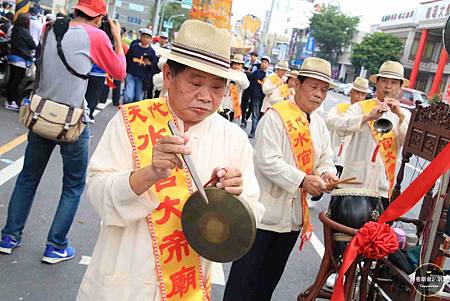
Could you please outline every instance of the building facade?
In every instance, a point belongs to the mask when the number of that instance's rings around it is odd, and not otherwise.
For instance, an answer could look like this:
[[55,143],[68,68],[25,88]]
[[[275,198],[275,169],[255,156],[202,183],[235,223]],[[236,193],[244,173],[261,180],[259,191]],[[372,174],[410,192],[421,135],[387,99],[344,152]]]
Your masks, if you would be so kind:
[[[121,0],[106,0],[110,17],[118,20],[121,25],[131,30],[137,30],[150,24],[152,16],[151,14],[154,4],[154,0],[127,0],[129,1]],[[65,13],[70,12],[72,8],[79,0],[41,0],[40,3],[41,7],[50,12],[55,14],[59,12]],[[164,7],[162,7],[162,13]]]
[[401,62],[405,68],[405,76],[410,79],[410,88],[412,88],[423,91],[431,95],[442,92],[446,96],[450,80],[450,65],[448,61],[448,54],[443,46],[442,37],[442,31],[447,19],[450,15],[450,0],[426,1],[419,6],[414,8],[405,7],[404,11],[393,12],[390,14],[383,16],[379,25],[374,28],[379,31],[390,33],[398,37],[402,40],[404,45],[401,60]]
[[352,64],[350,60],[354,45],[361,43],[363,39],[368,33],[364,31],[356,31],[349,45],[343,49],[342,53],[338,60],[338,67],[337,71],[332,70],[334,74],[338,73],[338,76],[333,77],[347,83],[352,82],[357,76],[366,77],[367,72],[364,68],[357,70]]

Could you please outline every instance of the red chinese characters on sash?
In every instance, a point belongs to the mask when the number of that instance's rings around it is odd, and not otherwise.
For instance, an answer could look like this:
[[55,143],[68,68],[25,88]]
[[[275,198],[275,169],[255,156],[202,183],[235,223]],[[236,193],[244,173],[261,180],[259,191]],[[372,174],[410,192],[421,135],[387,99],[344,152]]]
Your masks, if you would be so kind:
[[[294,103],[287,101],[283,101],[271,106],[277,112],[284,124],[285,129],[289,139],[292,151],[293,152],[297,168],[301,170],[308,175],[312,173],[313,163],[313,147],[311,135],[309,129],[309,123],[305,113]],[[310,222],[309,211],[305,192],[301,190],[302,206],[302,218],[303,222],[300,249],[302,249],[303,245],[306,240],[309,240],[312,233],[312,226]]]
[[[368,122],[374,140],[377,145],[378,152],[380,153],[382,159],[385,166],[385,171],[389,184],[389,196],[390,196],[394,187],[395,179],[395,174],[397,159],[398,152],[397,141],[393,131],[391,131],[383,135],[374,129],[374,121],[370,121],[372,122]],[[372,109],[376,107],[377,103],[376,99],[359,102],[359,103],[364,114],[369,114]]]
[[[192,192],[190,178],[186,170],[177,168],[173,170],[170,176],[157,182],[152,186],[151,190],[158,198],[161,204],[147,217],[153,248],[153,252],[156,262],[157,274],[159,279],[162,300],[174,301],[183,300],[207,300],[209,297],[206,291],[200,257],[188,244],[181,227],[181,215],[182,209],[187,199]],[[153,99],[138,102],[120,107],[123,116],[133,151],[136,168],[140,168],[151,164],[153,146],[163,137],[171,133],[167,125],[168,121],[173,119],[165,99]]]

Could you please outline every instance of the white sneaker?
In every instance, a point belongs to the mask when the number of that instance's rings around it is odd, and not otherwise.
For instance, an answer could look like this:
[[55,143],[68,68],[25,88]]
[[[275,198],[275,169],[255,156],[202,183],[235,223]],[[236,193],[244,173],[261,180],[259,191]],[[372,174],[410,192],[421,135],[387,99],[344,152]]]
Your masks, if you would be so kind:
[[6,101],[4,104],[5,109],[15,111],[19,111],[19,106],[14,102],[11,103],[11,104]]
[[335,283],[337,279],[338,275],[337,273],[332,273],[328,278],[326,282],[326,286],[330,288],[334,288]]

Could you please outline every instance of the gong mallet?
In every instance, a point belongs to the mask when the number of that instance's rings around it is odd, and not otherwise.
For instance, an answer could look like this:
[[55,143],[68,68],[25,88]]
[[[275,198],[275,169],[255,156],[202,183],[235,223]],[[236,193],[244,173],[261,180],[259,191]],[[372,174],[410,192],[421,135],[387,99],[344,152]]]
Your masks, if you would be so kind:
[[[194,184],[199,192],[207,205],[209,202],[208,198],[202,184],[191,158],[189,155],[183,155],[181,156],[186,166],[192,177]],[[182,137],[178,131],[178,130],[175,124],[170,120],[168,123],[169,128],[173,136]]]

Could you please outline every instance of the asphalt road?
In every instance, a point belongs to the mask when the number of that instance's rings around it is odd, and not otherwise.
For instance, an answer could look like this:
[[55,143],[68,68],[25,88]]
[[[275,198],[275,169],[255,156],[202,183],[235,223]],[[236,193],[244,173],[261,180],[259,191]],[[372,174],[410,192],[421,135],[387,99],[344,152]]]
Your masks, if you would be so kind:
[[[0,255],[0,301],[21,300],[46,300],[51,301],[74,300],[88,261],[98,235],[100,220],[84,194],[83,196],[74,223],[69,234],[70,243],[77,251],[76,259],[55,265],[47,265],[40,262],[44,249],[48,230],[56,209],[62,185],[62,164],[58,148],[56,148],[51,158],[38,189],[33,207],[23,237],[23,245],[10,255]],[[313,282],[318,271],[323,250],[321,224],[318,220],[318,213],[327,209],[329,197],[325,196],[311,211],[314,233],[317,238],[300,252],[297,245],[291,255],[284,274],[273,296],[274,301],[296,300],[297,295]],[[0,226],[4,225],[9,200],[17,175],[20,171],[26,144],[24,135],[27,131],[18,122],[16,113],[4,110],[1,105],[0,115]],[[92,154],[108,122],[118,109],[112,106],[108,106],[96,116],[96,124],[91,126],[91,138],[90,153]],[[230,265],[225,264],[215,269],[212,300],[221,300]],[[426,163],[420,160],[416,163],[414,158],[406,170],[405,186],[417,175]],[[330,92],[324,104],[325,111],[345,99],[344,95]],[[410,214],[417,215],[419,209],[415,208]]]

